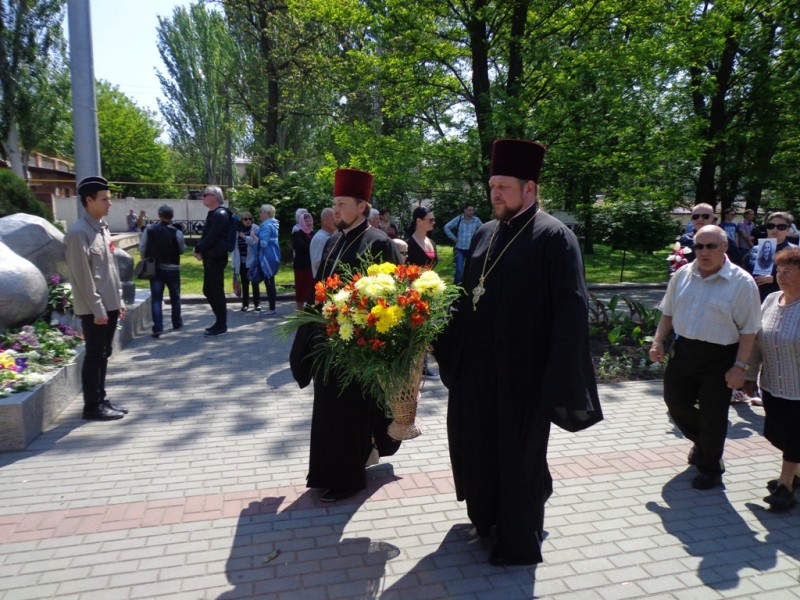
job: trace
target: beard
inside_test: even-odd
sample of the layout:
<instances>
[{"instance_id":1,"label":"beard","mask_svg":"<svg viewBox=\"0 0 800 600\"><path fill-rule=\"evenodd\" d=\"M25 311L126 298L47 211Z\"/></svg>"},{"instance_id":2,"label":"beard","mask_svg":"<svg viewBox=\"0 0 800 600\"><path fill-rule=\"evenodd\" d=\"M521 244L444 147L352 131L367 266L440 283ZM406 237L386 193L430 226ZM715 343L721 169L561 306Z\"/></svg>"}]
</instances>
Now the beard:
<instances>
[{"instance_id":1,"label":"beard","mask_svg":"<svg viewBox=\"0 0 800 600\"><path fill-rule=\"evenodd\" d=\"M496 219L502 221L508 222L522 210L522 206L516 208L512 208L507 205L500 205L493 208L493 213Z\"/></svg>"},{"instance_id":2,"label":"beard","mask_svg":"<svg viewBox=\"0 0 800 600\"><path fill-rule=\"evenodd\" d=\"M357 218L348 222L343 219L333 220L335 225L338 230L342 231L346 230L350 228L357 222Z\"/></svg>"}]
</instances>

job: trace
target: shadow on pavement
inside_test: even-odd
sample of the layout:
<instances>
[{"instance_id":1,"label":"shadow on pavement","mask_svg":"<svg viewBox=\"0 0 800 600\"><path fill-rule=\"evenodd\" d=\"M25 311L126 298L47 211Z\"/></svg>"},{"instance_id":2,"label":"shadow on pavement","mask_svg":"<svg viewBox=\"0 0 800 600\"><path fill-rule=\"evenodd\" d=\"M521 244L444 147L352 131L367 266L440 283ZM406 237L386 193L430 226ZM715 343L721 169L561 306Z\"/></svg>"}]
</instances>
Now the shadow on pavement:
<instances>
[{"instance_id":1,"label":"shadow on pavement","mask_svg":"<svg viewBox=\"0 0 800 600\"><path fill-rule=\"evenodd\" d=\"M789 511L781 512L770 510L763 505L751 503L744 504L759 521L767 532L765 540L772 552L780 552L796 560L800 560L800 538L797 534L798 520L798 507ZM794 573L799 585L800 585L800 573ZM769 493L764 488L764 497Z\"/></svg>"},{"instance_id":2,"label":"shadow on pavement","mask_svg":"<svg viewBox=\"0 0 800 600\"><path fill-rule=\"evenodd\" d=\"M777 561L776 550L772 545L759 541L753 531L730 503L723 488L701 491L691 488L691 480L695 474L695 469L689 469L670 480L662 489L663 506L655 502L648 502L645 508L661 517L665 531L682 542L688 555L701 558L697 571L703 584L715 590L728 590L736 588L740 582L740 570L747 568L765 571L775 566Z\"/></svg>"},{"instance_id":3,"label":"shadow on pavement","mask_svg":"<svg viewBox=\"0 0 800 600\"><path fill-rule=\"evenodd\" d=\"M225 566L226 578L235 587L219 596L218 600L232 600L273 597L280 593L293 593L300 597L326 597L326 590L335 590L338 597L371 599L379 596L388 561L400 555L399 549L390 544L365 537L343 538L345 528L362 504L383 485L397 479L389 469L386 475L369 480L367 489L350 500L328 504L319 501L319 490L308 490L289 506L278 512L284 498L265 498L260 502L253 502L240 513L230 555Z\"/></svg>"},{"instance_id":4,"label":"shadow on pavement","mask_svg":"<svg viewBox=\"0 0 800 600\"><path fill-rule=\"evenodd\" d=\"M436 550L423 558L401 578L386 589L380 596L381 600L404 600L408 598L450 599L462 596L472 598L488 594L498 598L535 598L533 591L536 567L496 567L488 564L489 549L493 542L476 536L470 524L460 524L452 527ZM487 585L490 580L491 588L480 587Z\"/></svg>"}]
</instances>

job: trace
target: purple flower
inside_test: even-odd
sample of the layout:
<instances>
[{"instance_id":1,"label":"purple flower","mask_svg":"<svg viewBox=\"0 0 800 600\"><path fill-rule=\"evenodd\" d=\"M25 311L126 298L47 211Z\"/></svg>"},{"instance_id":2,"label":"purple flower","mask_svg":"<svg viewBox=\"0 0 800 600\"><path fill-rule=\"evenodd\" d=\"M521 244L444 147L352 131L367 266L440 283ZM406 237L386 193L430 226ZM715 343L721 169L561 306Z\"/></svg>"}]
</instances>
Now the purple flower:
<instances>
[{"instance_id":1,"label":"purple flower","mask_svg":"<svg viewBox=\"0 0 800 600\"><path fill-rule=\"evenodd\" d=\"M52 274L49 278L51 285L59 285L61 282L61 278L59 274L55 273L56 274Z\"/></svg>"}]
</instances>

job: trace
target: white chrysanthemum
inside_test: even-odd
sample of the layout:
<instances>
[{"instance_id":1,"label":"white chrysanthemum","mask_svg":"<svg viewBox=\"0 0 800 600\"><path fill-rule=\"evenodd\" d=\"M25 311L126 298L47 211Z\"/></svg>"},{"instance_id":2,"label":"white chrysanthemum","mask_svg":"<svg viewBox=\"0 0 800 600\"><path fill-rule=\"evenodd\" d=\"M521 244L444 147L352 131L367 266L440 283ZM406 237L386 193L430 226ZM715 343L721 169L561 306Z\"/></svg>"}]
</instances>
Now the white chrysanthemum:
<instances>
[{"instance_id":1,"label":"white chrysanthemum","mask_svg":"<svg viewBox=\"0 0 800 600\"><path fill-rule=\"evenodd\" d=\"M435 271L424 271L412 284L412 288L424 295L437 296L443 293L446 289L446 285Z\"/></svg>"},{"instance_id":2,"label":"white chrysanthemum","mask_svg":"<svg viewBox=\"0 0 800 600\"><path fill-rule=\"evenodd\" d=\"M372 298L376 298L386 296L395 291L395 281L392 276L384 273L379 273L373 276L364 277L358 280L355 284L356 290L362 295Z\"/></svg>"},{"instance_id":3,"label":"white chrysanthemum","mask_svg":"<svg viewBox=\"0 0 800 600\"><path fill-rule=\"evenodd\" d=\"M333 302L337 307L341 307L347 305L350 301L351 293L346 290L339 290L332 298Z\"/></svg>"}]
</instances>

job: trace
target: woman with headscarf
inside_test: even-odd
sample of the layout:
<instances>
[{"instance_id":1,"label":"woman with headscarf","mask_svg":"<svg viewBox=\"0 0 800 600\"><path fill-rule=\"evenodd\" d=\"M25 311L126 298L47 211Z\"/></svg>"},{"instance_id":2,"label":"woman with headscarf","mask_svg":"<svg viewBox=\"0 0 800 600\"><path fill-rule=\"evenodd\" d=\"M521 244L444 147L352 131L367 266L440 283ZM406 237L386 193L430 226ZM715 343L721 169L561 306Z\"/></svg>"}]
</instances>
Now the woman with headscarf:
<instances>
[{"instance_id":1,"label":"woman with headscarf","mask_svg":"<svg viewBox=\"0 0 800 600\"><path fill-rule=\"evenodd\" d=\"M314 287L314 278L311 265L310 244L313 237L313 216L306 211L297 216L297 229L292 234L292 244L294 256L293 264L295 287L295 299L298 310L302 310L304 305L311 297Z\"/></svg>"}]
</instances>

